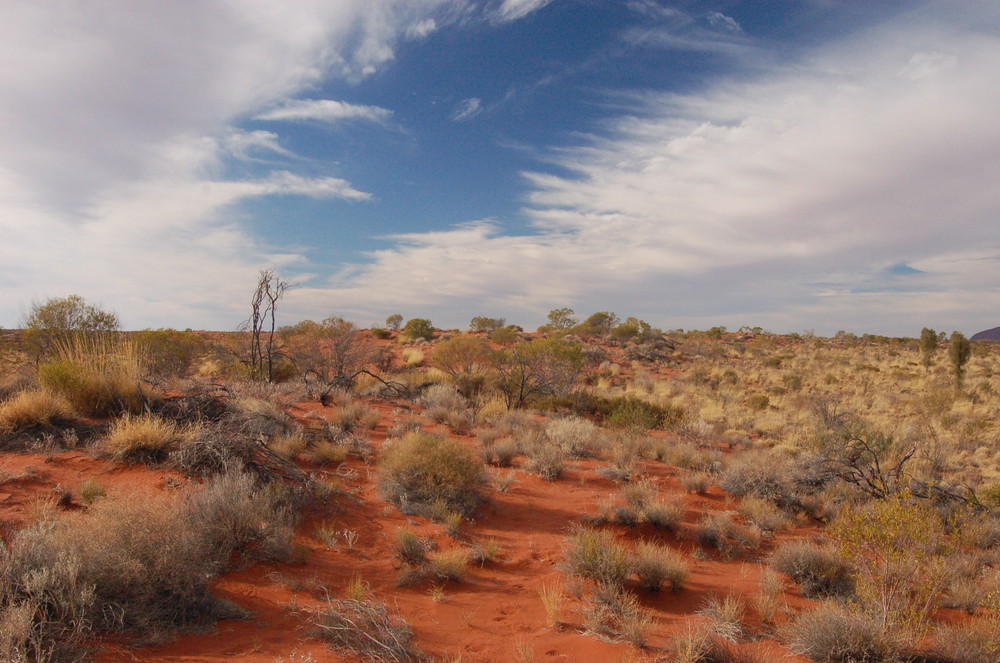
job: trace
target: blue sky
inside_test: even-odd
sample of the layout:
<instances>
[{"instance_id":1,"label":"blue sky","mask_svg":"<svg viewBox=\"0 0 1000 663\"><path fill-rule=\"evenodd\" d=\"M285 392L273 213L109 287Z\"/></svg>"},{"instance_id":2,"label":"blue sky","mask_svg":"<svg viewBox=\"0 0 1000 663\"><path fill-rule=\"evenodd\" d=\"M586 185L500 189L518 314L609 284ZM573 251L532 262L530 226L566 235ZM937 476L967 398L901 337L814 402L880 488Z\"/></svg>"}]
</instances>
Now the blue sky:
<instances>
[{"instance_id":1,"label":"blue sky","mask_svg":"<svg viewBox=\"0 0 1000 663\"><path fill-rule=\"evenodd\" d=\"M0 8L6 59L0 78L0 325L14 327L34 300L77 293L118 312L127 326L232 329L244 318L257 270L270 267L298 285L282 304L283 322L340 314L367 326L395 312L461 328L475 315L501 316L532 329L555 307L636 315L664 328L757 325L777 331L848 331L915 335L923 325L971 332L1000 324L1000 122L1000 6L987 0L948 2L573 0L334 0L310 3L208 0L197 3L9 3Z\"/></svg>"}]
</instances>

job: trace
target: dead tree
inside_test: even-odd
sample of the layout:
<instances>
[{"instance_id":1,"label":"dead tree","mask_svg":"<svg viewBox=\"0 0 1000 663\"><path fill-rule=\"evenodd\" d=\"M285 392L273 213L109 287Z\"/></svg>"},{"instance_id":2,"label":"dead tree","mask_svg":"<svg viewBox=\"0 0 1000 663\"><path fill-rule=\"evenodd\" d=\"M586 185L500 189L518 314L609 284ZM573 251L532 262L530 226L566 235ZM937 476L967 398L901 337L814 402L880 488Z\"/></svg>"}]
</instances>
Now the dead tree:
<instances>
[{"instance_id":1,"label":"dead tree","mask_svg":"<svg viewBox=\"0 0 1000 663\"><path fill-rule=\"evenodd\" d=\"M251 302L251 315L241 326L241 331L250 332L250 349L248 362L253 379L271 382L273 378L275 352L276 311L277 303L292 285L279 277L270 269L260 271L258 281Z\"/></svg>"}]
</instances>

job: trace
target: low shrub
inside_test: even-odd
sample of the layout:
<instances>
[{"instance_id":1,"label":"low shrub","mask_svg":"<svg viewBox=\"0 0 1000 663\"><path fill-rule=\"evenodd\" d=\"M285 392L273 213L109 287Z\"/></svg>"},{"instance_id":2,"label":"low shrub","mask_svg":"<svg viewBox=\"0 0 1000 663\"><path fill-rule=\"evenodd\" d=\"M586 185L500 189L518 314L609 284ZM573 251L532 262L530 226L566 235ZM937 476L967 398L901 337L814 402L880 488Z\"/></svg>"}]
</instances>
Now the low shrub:
<instances>
[{"instance_id":1,"label":"low shrub","mask_svg":"<svg viewBox=\"0 0 1000 663\"><path fill-rule=\"evenodd\" d=\"M396 542L394 548L394 556L400 560L405 564L416 566L423 566L427 561L427 554L429 549L428 542L421 538L411 530L404 528L398 528L396 535Z\"/></svg>"},{"instance_id":2,"label":"low shrub","mask_svg":"<svg viewBox=\"0 0 1000 663\"><path fill-rule=\"evenodd\" d=\"M941 625L936 631L932 651L939 663L994 663L1000 659L1000 619L995 616L968 621L958 624Z\"/></svg>"},{"instance_id":3,"label":"low shrub","mask_svg":"<svg viewBox=\"0 0 1000 663\"><path fill-rule=\"evenodd\" d=\"M622 499L632 508L638 512L643 512L655 499L657 495L657 488L655 483L650 480L640 480L624 484L620 490Z\"/></svg>"},{"instance_id":4,"label":"low shrub","mask_svg":"<svg viewBox=\"0 0 1000 663\"><path fill-rule=\"evenodd\" d=\"M512 438L502 438L489 444L483 443L482 456L485 462L500 467L509 467L513 464L513 460L521 453L520 444Z\"/></svg>"},{"instance_id":5,"label":"low shrub","mask_svg":"<svg viewBox=\"0 0 1000 663\"><path fill-rule=\"evenodd\" d=\"M798 617L788 628L789 645L793 652L806 657L815 663L889 663L903 659L901 645L881 628L871 617L831 605L823 605Z\"/></svg>"},{"instance_id":6,"label":"low shrub","mask_svg":"<svg viewBox=\"0 0 1000 663\"><path fill-rule=\"evenodd\" d=\"M530 446L526 451L528 457L523 466L526 471L536 474L547 481L551 481L559 478L565 469L567 459L566 452L556 445L546 442L542 442Z\"/></svg>"},{"instance_id":7,"label":"low shrub","mask_svg":"<svg viewBox=\"0 0 1000 663\"><path fill-rule=\"evenodd\" d=\"M469 557L467 550L456 548L450 550L434 553L429 556L428 565L428 572L436 578L458 582L462 581L468 569Z\"/></svg>"},{"instance_id":8,"label":"low shrub","mask_svg":"<svg viewBox=\"0 0 1000 663\"><path fill-rule=\"evenodd\" d=\"M677 591L681 588L689 573L689 567L682 555L666 547L647 542L640 542L636 548L632 566L641 586L649 591L658 592L666 582L671 591Z\"/></svg>"},{"instance_id":9,"label":"low shrub","mask_svg":"<svg viewBox=\"0 0 1000 663\"><path fill-rule=\"evenodd\" d=\"M574 417L550 419L545 428L545 437L554 445L563 451L568 458L584 458L594 456L598 450L599 434L594 424L585 419Z\"/></svg>"},{"instance_id":10,"label":"low shrub","mask_svg":"<svg viewBox=\"0 0 1000 663\"><path fill-rule=\"evenodd\" d=\"M252 476L238 472L229 472L210 479L200 488L188 494L185 504L187 519L191 526L211 548L218 559L229 561L236 558L246 561L287 561L293 552L291 542L297 518L281 491L274 488L277 484L264 487Z\"/></svg>"},{"instance_id":11,"label":"low shrub","mask_svg":"<svg viewBox=\"0 0 1000 663\"><path fill-rule=\"evenodd\" d=\"M853 579L854 567L833 548L828 546L819 546L802 542L792 542L780 545L773 552L768 561L769 565L788 576L799 585L803 595L810 598L842 596L849 596L853 591L854 583Z\"/></svg>"},{"instance_id":12,"label":"low shrub","mask_svg":"<svg viewBox=\"0 0 1000 663\"><path fill-rule=\"evenodd\" d=\"M754 525L745 525L735 522L728 513L716 512L708 512L696 528L696 536L700 543L705 546L715 548L727 557L737 553L746 553L758 550L763 541L763 533Z\"/></svg>"},{"instance_id":13,"label":"low shrub","mask_svg":"<svg viewBox=\"0 0 1000 663\"><path fill-rule=\"evenodd\" d=\"M588 599L583 615L583 626L589 632L603 639L614 641L619 639L623 639L640 648L645 646L648 629L652 623L652 615L642 607L637 597L614 582L599 585Z\"/></svg>"},{"instance_id":14,"label":"low shrub","mask_svg":"<svg viewBox=\"0 0 1000 663\"><path fill-rule=\"evenodd\" d=\"M632 572L632 562L628 549L616 537L613 532L578 526L566 541L564 566L569 573L580 577L593 579L604 584L622 584Z\"/></svg>"},{"instance_id":15,"label":"low shrub","mask_svg":"<svg viewBox=\"0 0 1000 663\"><path fill-rule=\"evenodd\" d=\"M336 648L348 651L372 661L390 663L417 663L425 659L413 643L413 632L405 621L397 615L391 615L385 604L373 599L357 599L349 598L341 600L328 599L325 606L312 612L310 620L320 636Z\"/></svg>"},{"instance_id":16,"label":"low shrub","mask_svg":"<svg viewBox=\"0 0 1000 663\"><path fill-rule=\"evenodd\" d=\"M711 475L705 472L699 472L687 472L681 475L680 482L687 492L692 493L696 493L700 495L705 495L711 485L712 481Z\"/></svg>"},{"instance_id":17,"label":"low shrub","mask_svg":"<svg viewBox=\"0 0 1000 663\"><path fill-rule=\"evenodd\" d=\"M738 513L765 532L774 533L789 527L789 519L787 515L770 501L755 497L746 497L737 507Z\"/></svg>"},{"instance_id":18,"label":"low shrub","mask_svg":"<svg viewBox=\"0 0 1000 663\"><path fill-rule=\"evenodd\" d=\"M726 596L722 598L714 596L708 598L696 614L707 618L709 631L719 637L732 642L738 642L744 635L745 605L740 598L733 596Z\"/></svg>"},{"instance_id":19,"label":"low shrub","mask_svg":"<svg viewBox=\"0 0 1000 663\"><path fill-rule=\"evenodd\" d=\"M675 497L674 498L662 499L648 504L643 510L642 514L645 521L648 522L658 529L668 530L672 531L677 529L683 518L684 512L684 501Z\"/></svg>"},{"instance_id":20,"label":"low shrub","mask_svg":"<svg viewBox=\"0 0 1000 663\"><path fill-rule=\"evenodd\" d=\"M747 495L769 500L780 506L792 506L796 503L794 488L788 478L793 474L791 464L785 456L768 451L751 451L732 458L722 472L719 484L725 491L733 495L742 496Z\"/></svg>"},{"instance_id":21,"label":"low shrub","mask_svg":"<svg viewBox=\"0 0 1000 663\"><path fill-rule=\"evenodd\" d=\"M19 532L8 547L0 547L0 621L5 627L4 641L0 645L2 660L18 661L75 660L76 645L98 633L117 631L145 635L244 615L237 607L210 594L209 581L229 564L232 547L219 545L218 533L199 524L198 499L106 498L93 503L88 510L41 521Z\"/></svg>"},{"instance_id":22,"label":"low shrub","mask_svg":"<svg viewBox=\"0 0 1000 663\"><path fill-rule=\"evenodd\" d=\"M449 512L471 515L484 498L483 492L488 479L484 463L474 452L456 440L419 433L411 433L385 451L379 462L379 486L385 498L397 504L401 509L422 512L437 502L443 503Z\"/></svg>"}]
</instances>

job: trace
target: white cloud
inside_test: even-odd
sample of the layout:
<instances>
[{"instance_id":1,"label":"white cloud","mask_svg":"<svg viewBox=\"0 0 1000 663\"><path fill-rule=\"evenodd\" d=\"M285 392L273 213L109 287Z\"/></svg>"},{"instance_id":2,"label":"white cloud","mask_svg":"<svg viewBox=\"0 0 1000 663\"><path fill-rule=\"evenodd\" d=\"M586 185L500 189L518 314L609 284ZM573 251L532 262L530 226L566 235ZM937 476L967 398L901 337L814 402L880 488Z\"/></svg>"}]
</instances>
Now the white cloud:
<instances>
[{"instance_id":1,"label":"white cloud","mask_svg":"<svg viewBox=\"0 0 1000 663\"><path fill-rule=\"evenodd\" d=\"M432 18L428 18L412 24L406 28L406 36L411 39L420 39L426 37L437 29L437 22Z\"/></svg>"},{"instance_id":2,"label":"white cloud","mask_svg":"<svg viewBox=\"0 0 1000 663\"><path fill-rule=\"evenodd\" d=\"M995 277L1000 248L1000 128L1000 88L994 84L1000 65L1000 40L986 28L1000 24L996 11L988 10L955 26L945 14L889 24L754 81L722 83L697 95L652 97L645 114L619 119L601 139L556 153L552 159L574 177L531 174L530 213L538 234L506 237L497 223L482 223L448 232L409 236L374 256L373 264L343 275L329 291L359 312L398 308L414 313L431 309L460 322L462 312L485 310L538 323L549 308L563 305L641 315L666 326L761 324L779 329L856 330L913 333L924 325L971 330L995 326L1000 297ZM886 268L904 262L925 273L885 278Z\"/></svg>"},{"instance_id":3,"label":"white cloud","mask_svg":"<svg viewBox=\"0 0 1000 663\"><path fill-rule=\"evenodd\" d=\"M268 0L209 0L194 7L177 3L122 4L41 2L4 4L0 9L0 37L5 47L0 76L0 237L0 323L13 326L33 298L78 292L120 312L126 324L231 327L244 315L242 303L258 267L304 265L300 255L261 245L242 224L240 201L272 195L300 195L358 202L370 196L336 177L305 177L282 171L247 180L225 181L225 166L232 157L266 167L266 157L292 158L273 132L236 130L236 122L272 109L385 120L386 109L327 104L305 108L283 103L330 77L356 81L392 60L397 41L431 29L435 12L462 4L459 0L333 0L305 3L275 3Z\"/></svg>"},{"instance_id":4,"label":"white cloud","mask_svg":"<svg viewBox=\"0 0 1000 663\"><path fill-rule=\"evenodd\" d=\"M264 112L256 116L256 120L315 120L327 122L335 122L352 119L361 119L379 123L387 121L391 118L392 112L388 109L372 106L351 104L334 100L296 100L283 102L280 106Z\"/></svg>"},{"instance_id":5,"label":"white cloud","mask_svg":"<svg viewBox=\"0 0 1000 663\"><path fill-rule=\"evenodd\" d=\"M735 19L720 12L712 12L707 15L707 20L712 27L725 31L735 33L742 33L743 31L741 26Z\"/></svg>"},{"instance_id":6,"label":"white cloud","mask_svg":"<svg viewBox=\"0 0 1000 663\"><path fill-rule=\"evenodd\" d=\"M514 21L522 18L550 4L554 0L504 0L494 12L494 19L498 21L505 22Z\"/></svg>"},{"instance_id":7,"label":"white cloud","mask_svg":"<svg viewBox=\"0 0 1000 663\"><path fill-rule=\"evenodd\" d=\"M452 120L458 122L466 121L478 115L482 110L481 99L474 97L463 100L452 115Z\"/></svg>"}]
</instances>

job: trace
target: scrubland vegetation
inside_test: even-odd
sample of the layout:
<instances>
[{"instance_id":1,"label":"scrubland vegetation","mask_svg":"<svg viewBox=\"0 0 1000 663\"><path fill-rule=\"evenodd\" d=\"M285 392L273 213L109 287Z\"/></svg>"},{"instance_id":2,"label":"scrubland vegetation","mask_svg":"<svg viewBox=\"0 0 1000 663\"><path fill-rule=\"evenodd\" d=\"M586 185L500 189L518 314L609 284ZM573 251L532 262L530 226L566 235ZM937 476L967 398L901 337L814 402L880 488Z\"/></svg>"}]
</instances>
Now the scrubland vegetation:
<instances>
[{"instance_id":1,"label":"scrubland vegetation","mask_svg":"<svg viewBox=\"0 0 1000 663\"><path fill-rule=\"evenodd\" d=\"M35 490L36 505L9 522L0 556L0 661L84 661L114 636L155 655L155 644L224 620L246 619L248 610L214 592L213 579L263 563L298 592L285 611L305 638L372 661L536 660L535 640L554 652L578 639L593 639L595 661L769 661L793 655L815 662L926 660L958 663L1000 661L1000 347L924 330L916 337L777 335L759 329L662 332L637 319L599 312L580 322L569 309L555 309L541 330L529 334L499 318L477 315L466 332L436 329L429 320L390 315L384 326L365 331L337 316L269 330L284 287L264 273L247 328L237 333L119 332L117 318L76 297L36 303L21 332L5 332L0 358L0 445L6 454L111 463L169 478L160 486L106 487L96 474L73 487L42 485L38 471L0 474L5 493ZM467 621L450 646L421 644L432 629L421 616L451 602ZM506 620L511 605L528 616L513 651L507 634L486 631L494 608ZM314 557L323 569L344 568L338 577L319 577L309 568ZM289 649L268 659L312 660Z\"/></svg>"}]
</instances>

